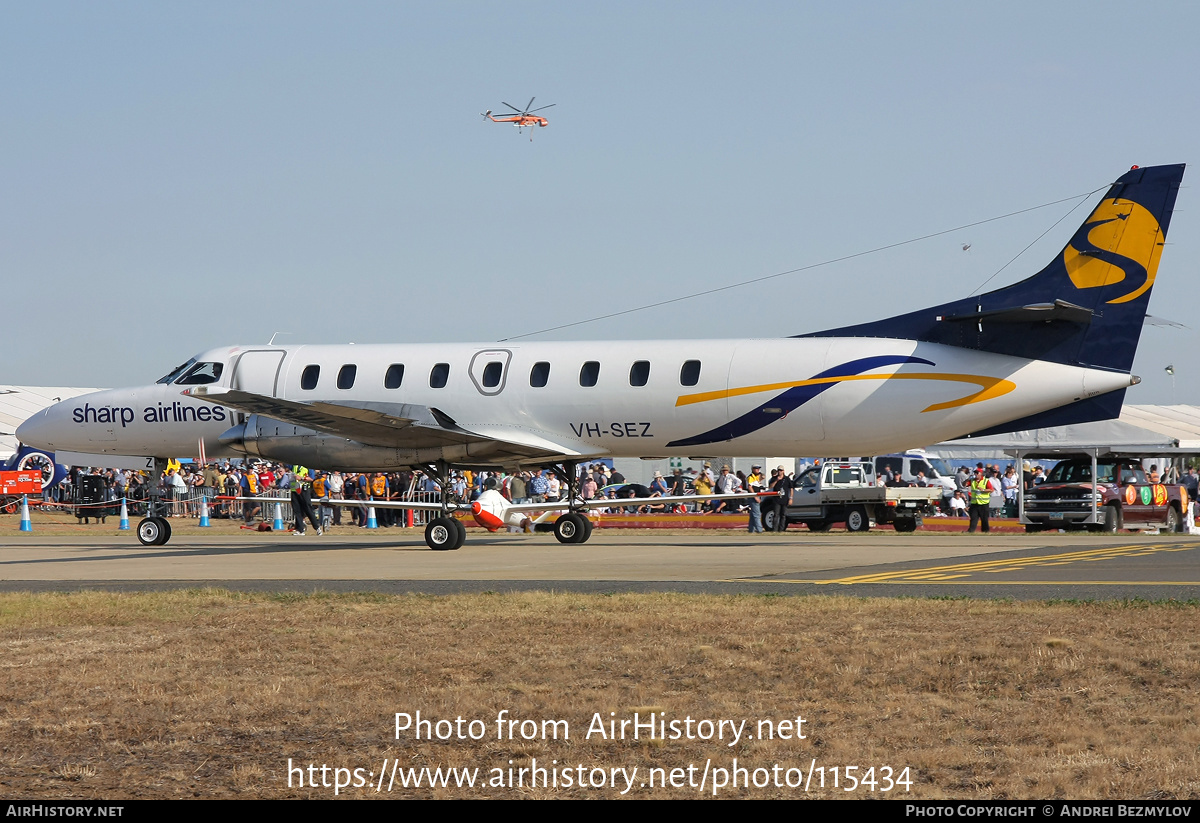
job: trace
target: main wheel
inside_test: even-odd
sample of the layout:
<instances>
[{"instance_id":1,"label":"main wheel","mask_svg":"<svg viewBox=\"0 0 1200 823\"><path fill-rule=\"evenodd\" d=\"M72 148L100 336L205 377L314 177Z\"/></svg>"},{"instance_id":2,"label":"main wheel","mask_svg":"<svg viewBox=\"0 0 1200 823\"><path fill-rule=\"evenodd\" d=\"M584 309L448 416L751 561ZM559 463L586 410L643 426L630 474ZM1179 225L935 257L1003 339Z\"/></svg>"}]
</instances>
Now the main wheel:
<instances>
[{"instance_id":1,"label":"main wheel","mask_svg":"<svg viewBox=\"0 0 1200 823\"><path fill-rule=\"evenodd\" d=\"M580 516L583 527L583 534L578 543L586 543L591 537L594 525L588 516L582 513L578 515Z\"/></svg>"},{"instance_id":2,"label":"main wheel","mask_svg":"<svg viewBox=\"0 0 1200 823\"><path fill-rule=\"evenodd\" d=\"M458 548L459 542L459 533L451 518L440 516L432 519L425 528L425 541L430 548L436 551L452 550Z\"/></svg>"},{"instance_id":3,"label":"main wheel","mask_svg":"<svg viewBox=\"0 0 1200 823\"><path fill-rule=\"evenodd\" d=\"M458 549L464 544L466 537L465 525L458 518L453 517L449 518L456 530L457 536L456 542L453 548Z\"/></svg>"},{"instance_id":4,"label":"main wheel","mask_svg":"<svg viewBox=\"0 0 1200 823\"><path fill-rule=\"evenodd\" d=\"M165 519L157 517L149 517L140 521L137 527L137 537L142 545L162 545L170 538L170 525Z\"/></svg>"},{"instance_id":5,"label":"main wheel","mask_svg":"<svg viewBox=\"0 0 1200 823\"><path fill-rule=\"evenodd\" d=\"M1180 531L1181 527L1181 520L1179 510L1172 506L1168 506L1167 518L1166 522L1165 531L1169 533L1175 533Z\"/></svg>"},{"instance_id":6,"label":"main wheel","mask_svg":"<svg viewBox=\"0 0 1200 823\"><path fill-rule=\"evenodd\" d=\"M853 532L864 532L869 530L870 524L866 511L861 507L854 507L847 513L846 524L848 531Z\"/></svg>"},{"instance_id":7,"label":"main wheel","mask_svg":"<svg viewBox=\"0 0 1200 823\"><path fill-rule=\"evenodd\" d=\"M586 527L580 522L581 516L574 513L569 512L560 516L554 523L554 534L559 543L570 544L582 542Z\"/></svg>"}]
</instances>

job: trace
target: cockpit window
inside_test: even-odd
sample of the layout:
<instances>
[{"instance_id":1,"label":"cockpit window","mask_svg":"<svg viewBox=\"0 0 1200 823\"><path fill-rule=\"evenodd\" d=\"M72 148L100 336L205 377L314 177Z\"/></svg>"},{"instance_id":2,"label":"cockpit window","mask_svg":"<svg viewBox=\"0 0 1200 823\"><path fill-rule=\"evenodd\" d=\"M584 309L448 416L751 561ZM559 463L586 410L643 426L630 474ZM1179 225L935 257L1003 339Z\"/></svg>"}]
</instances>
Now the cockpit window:
<instances>
[{"instance_id":1,"label":"cockpit window","mask_svg":"<svg viewBox=\"0 0 1200 823\"><path fill-rule=\"evenodd\" d=\"M178 385L202 385L214 383L220 379L223 369L223 364L219 362L203 362L197 364L192 368L181 378L176 381Z\"/></svg>"},{"instance_id":2,"label":"cockpit window","mask_svg":"<svg viewBox=\"0 0 1200 823\"><path fill-rule=\"evenodd\" d=\"M170 384L197 361L193 358L172 370L169 374L158 380L156 384Z\"/></svg>"}]
</instances>

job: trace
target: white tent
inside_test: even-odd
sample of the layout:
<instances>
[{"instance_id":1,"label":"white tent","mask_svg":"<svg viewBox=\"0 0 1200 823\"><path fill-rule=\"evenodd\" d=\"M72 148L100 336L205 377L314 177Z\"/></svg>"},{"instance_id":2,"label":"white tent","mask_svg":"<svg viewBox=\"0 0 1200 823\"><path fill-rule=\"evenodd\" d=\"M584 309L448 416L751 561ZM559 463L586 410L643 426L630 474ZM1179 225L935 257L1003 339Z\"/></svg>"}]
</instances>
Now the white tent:
<instances>
[{"instance_id":1,"label":"white tent","mask_svg":"<svg viewBox=\"0 0 1200 823\"><path fill-rule=\"evenodd\" d=\"M92 388L68 387L44 387L5 385L0 384L0 460L4 460L16 452L17 444L15 433L18 426L35 413L59 401L99 390Z\"/></svg>"},{"instance_id":2,"label":"white tent","mask_svg":"<svg viewBox=\"0 0 1200 823\"><path fill-rule=\"evenodd\" d=\"M996 456L1017 451L1044 454L1066 452L1113 452L1159 456L1193 454L1200 454L1200 406L1187 405L1153 406L1126 405L1118 419L1050 428L1031 430L948 441L929 447L929 451L951 460L963 460Z\"/></svg>"}]
</instances>

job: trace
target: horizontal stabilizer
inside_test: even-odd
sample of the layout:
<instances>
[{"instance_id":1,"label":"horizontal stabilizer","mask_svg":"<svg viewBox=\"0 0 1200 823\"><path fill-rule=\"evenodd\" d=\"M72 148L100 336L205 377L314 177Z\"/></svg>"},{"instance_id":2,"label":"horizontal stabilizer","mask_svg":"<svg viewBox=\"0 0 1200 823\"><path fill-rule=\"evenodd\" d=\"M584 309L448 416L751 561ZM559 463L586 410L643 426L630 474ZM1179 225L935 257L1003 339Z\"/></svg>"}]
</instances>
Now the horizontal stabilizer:
<instances>
[{"instance_id":1,"label":"horizontal stabilizer","mask_svg":"<svg viewBox=\"0 0 1200 823\"><path fill-rule=\"evenodd\" d=\"M1061 300L1056 300L1051 303L1043 303L956 315L939 316L938 320L944 322L987 321L1005 323L1024 323L1062 321L1080 324L1090 324L1094 315L1093 310Z\"/></svg>"}]
</instances>

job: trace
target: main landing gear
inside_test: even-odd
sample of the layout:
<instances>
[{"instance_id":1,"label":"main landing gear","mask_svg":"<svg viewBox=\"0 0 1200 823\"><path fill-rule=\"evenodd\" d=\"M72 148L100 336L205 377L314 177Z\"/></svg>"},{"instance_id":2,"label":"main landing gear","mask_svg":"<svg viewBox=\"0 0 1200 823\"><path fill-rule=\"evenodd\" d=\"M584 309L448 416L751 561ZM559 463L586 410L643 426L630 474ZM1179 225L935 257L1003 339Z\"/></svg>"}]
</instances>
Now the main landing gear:
<instances>
[{"instance_id":1,"label":"main landing gear","mask_svg":"<svg viewBox=\"0 0 1200 823\"><path fill-rule=\"evenodd\" d=\"M592 534L593 524L585 513L586 507L580 497L575 463L570 462L549 467L560 479L565 487L570 509L554 521L554 533L557 540L564 544L581 544L586 542ZM443 494L441 513L429 522L425 530L425 543L434 551L445 551L459 549L465 541L465 526L451 514L448 496ZM449 465L445 460L423 466L424 471L444 489L449 489Z\"/></svg>"},{"instance_id":2,"label":"main landing gear","mask_svg":"<svg viewBox=\"0 0 1200 823\"><path fill-rule=\"evenodd\" d=\"M579 495L579 487L576 462L568 462L550 467L566 487L567 500L571 508L554 522L554 532L556 539L562 544L581 544L587 542L592 533L593 524L585 514L586 510Z\"/></svg>"},{"instance_id":3,"label":"main landing gear","mask_svg":"<svg viewBox=\"0 0 1200 823\"><path fill-rule=\"evenodd\" d=\"M458 519L450 515L448 498L451 487L449 480L449 464L442 459L433 464L426 465L423 470L437 482L442 491L441 498L441 514L430 521L425 528L425 540L430 549L437 551L457 550L464 544L466 535L465 527Z\"/></svg>"}]
</instances>

